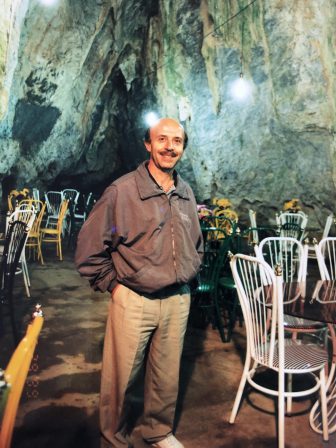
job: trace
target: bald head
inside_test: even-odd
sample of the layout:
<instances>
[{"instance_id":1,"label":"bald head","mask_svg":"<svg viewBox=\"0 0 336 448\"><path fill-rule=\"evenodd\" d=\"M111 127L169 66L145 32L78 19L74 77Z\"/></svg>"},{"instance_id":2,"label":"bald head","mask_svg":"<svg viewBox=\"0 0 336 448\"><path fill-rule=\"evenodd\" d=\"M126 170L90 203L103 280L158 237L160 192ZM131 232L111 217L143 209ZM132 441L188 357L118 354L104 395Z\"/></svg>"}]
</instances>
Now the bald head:
<instances>
[{"instance_id":1,"label":"bald head","mask_svg":"<svg viewBox=\"0 0 336 448\"><path fill-rule=\"evenodd\" d=\"M153 125L146 130L144 140L145 142L150 143L151 141L153 132L155 133L158 131L167 127L173 128L173 126L177 130L182 131L183 135L183 149L185 149L187 145L188 139L188 137L183 127L177 120L170 118L162 118L159 120Z\"/></svg>"}]
</instances>

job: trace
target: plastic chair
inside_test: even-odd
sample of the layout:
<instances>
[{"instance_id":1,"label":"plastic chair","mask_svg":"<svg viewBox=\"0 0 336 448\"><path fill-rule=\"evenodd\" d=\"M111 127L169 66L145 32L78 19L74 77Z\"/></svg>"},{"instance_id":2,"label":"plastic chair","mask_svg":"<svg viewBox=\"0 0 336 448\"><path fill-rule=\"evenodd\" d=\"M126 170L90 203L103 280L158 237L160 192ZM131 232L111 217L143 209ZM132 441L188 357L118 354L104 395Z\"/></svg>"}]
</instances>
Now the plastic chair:
<instances>
[{"instance_id":1,"label":"plastic chair","mask_svg":"<svg viewBox=\"0 0 336 448\"><path fill-rule=\"evenodd\" d=\"M25 337L21 341L17 347L10 360L4 374L4 378L6 383L6 403L2 420L0 434L0 448L10 448L15 421L20 400L31 362L44 319L39 307L34 314L34 320L28 326Z\"/></svg>"},{"instance_id":2,"label":"plastic chair","mask_svg":"<svg viewBox=\"0 0 336 448\"><path fill-rule=\"evenodd\" d=\"M56 228L44 228L40 229L41 237L41 248L43 243L51 243L56 244L56 248L57 254L61 260L63 260L62 255L62 237L63 223L68 207L69 200L64 200L61 205L58 218L56 225ZM41 257L42 265L43 264L42 250L41 252Z\"/></svg>"},{"instance_id":3,"label":"plastic chair","mask_svg":"<svg viewBox=\"0 0 336 448\"><path fill-rule=\"evenodd\" d=\"M230 263L245 321L247 340L246 358L241 379L229 421L232 425L236 417L246 383L247 382L254 388L266 394L278 398L278 448L285 448L285 399L310 395L319 389L321 403L323 426L323 438L326 442L328 438L325 370L328 362L328 352L315 344L302 344L290 339L285 342L283 320L283 280L280 270L275 274L268 264L257 258L239 254L233 256ZM285 374L293 375L310 374L315 384L299 391L285 390ZM277 374L278 380L278 389L271 388L260 379L255 379L256 373L259 367L269 369Z\"/></svg>"}]
</instances>

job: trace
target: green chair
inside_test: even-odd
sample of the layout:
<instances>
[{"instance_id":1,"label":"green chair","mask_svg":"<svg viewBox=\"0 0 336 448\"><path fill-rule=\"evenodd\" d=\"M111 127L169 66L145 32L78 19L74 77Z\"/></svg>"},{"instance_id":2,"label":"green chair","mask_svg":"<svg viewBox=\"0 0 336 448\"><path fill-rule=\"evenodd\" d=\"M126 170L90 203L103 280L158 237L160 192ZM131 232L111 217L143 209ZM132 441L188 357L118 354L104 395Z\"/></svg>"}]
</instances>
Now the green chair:
<instances>
[{"instance_id":1,"label":"green chair","mask_svg":"<svg viewBox=\"0 0 336 448\"><path fill-rule=\"evenodd\" d=\"M200 272L199 272L197 285L191 290L192 304L192 309L201 310L205 319L206 324L210 322L219 332L222 341L226 343L227 339L223 318L223 311L218 290L218 281L222 268L228 258L228 254L233 236L235 232L235 224L233 223L232 231L228 234L223 228L210 227L202 229L204 240L204 256Z\"/></svg>"}]
</instances>

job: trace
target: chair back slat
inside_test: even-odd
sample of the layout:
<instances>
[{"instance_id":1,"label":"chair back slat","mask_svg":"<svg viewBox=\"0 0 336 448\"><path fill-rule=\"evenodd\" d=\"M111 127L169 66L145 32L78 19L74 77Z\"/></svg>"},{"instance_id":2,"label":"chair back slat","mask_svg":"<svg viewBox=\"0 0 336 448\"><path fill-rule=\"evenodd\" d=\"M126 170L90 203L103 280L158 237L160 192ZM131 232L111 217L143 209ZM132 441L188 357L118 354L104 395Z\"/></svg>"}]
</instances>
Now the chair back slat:
<instances>
[{"instance_id":1,"label":"chair back slat","mask_svg":"<svg viewBox=\"0 0 336 448\"><path fill-rule=\"evenodd\" d=\"M63 199L62 192L58 191L49 191L45 193L45 199L47 204L47 208L48 214L54 216L54 217L58 217L59 212L61 204Z\"/></svg>"},{"instance_id":2,"label":"chair back slat","mask_svg":"<svg viewBox=\"0 0 336 448\"><path fill-rule=\"evenodd\" d=\"M276 332L277 312L276 299L275 276L270 266L255 257L240 254L236 254L233 258L230 263L243 313L247 333L248 345L252 358L265 366L272 367L274 356L274 343L277 337ZM269 280L265 283L265 278Z\"/></svg>"},{"instance_id":3,"label":"chair back slat","mask_svg":"<svg viewBox=\"0 0 336 448\"><path fill-rule=\"evenodd\" d=\"M317 244L315 244L315 250L321 277L322 280L336 280L336 237L328 237L323 239Z\"/></svg>"},{"instance_id":4,"label":"chair back slat","mask_svg":"<svg viewBox=\"0 0 336 448\"><path fill-rule=\"evenodd\" d=\"M306 277L307 267L308 247L304 247L299 241L294 238L286 237L268 237L261 241L259 245L255 247L257 257L266 262L274 269L278 265L280 265L283 271L283 278L285 282L294 281L304 281Z\"/></svg>"}]
</instances>

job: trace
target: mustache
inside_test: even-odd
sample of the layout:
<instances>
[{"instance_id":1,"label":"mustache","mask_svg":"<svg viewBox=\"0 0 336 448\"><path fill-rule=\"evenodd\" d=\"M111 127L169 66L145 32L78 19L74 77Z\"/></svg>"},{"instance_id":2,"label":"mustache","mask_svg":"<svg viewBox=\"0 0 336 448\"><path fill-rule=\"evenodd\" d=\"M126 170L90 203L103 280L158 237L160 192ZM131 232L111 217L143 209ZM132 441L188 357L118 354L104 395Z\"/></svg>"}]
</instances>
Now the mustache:
<instances>
[{"instance_id":1,"label":"mustache","mask_svg":"<svg viewBox=\"0 0 336 448\"><path fill-rule=\"evenodd\" d=\"M170 156L175 157L177 156L176 152L172 149L166 149L168 150L161 151L160 154L164 156L168 156L166 155Z\"/></svg>"}]
</instances>

